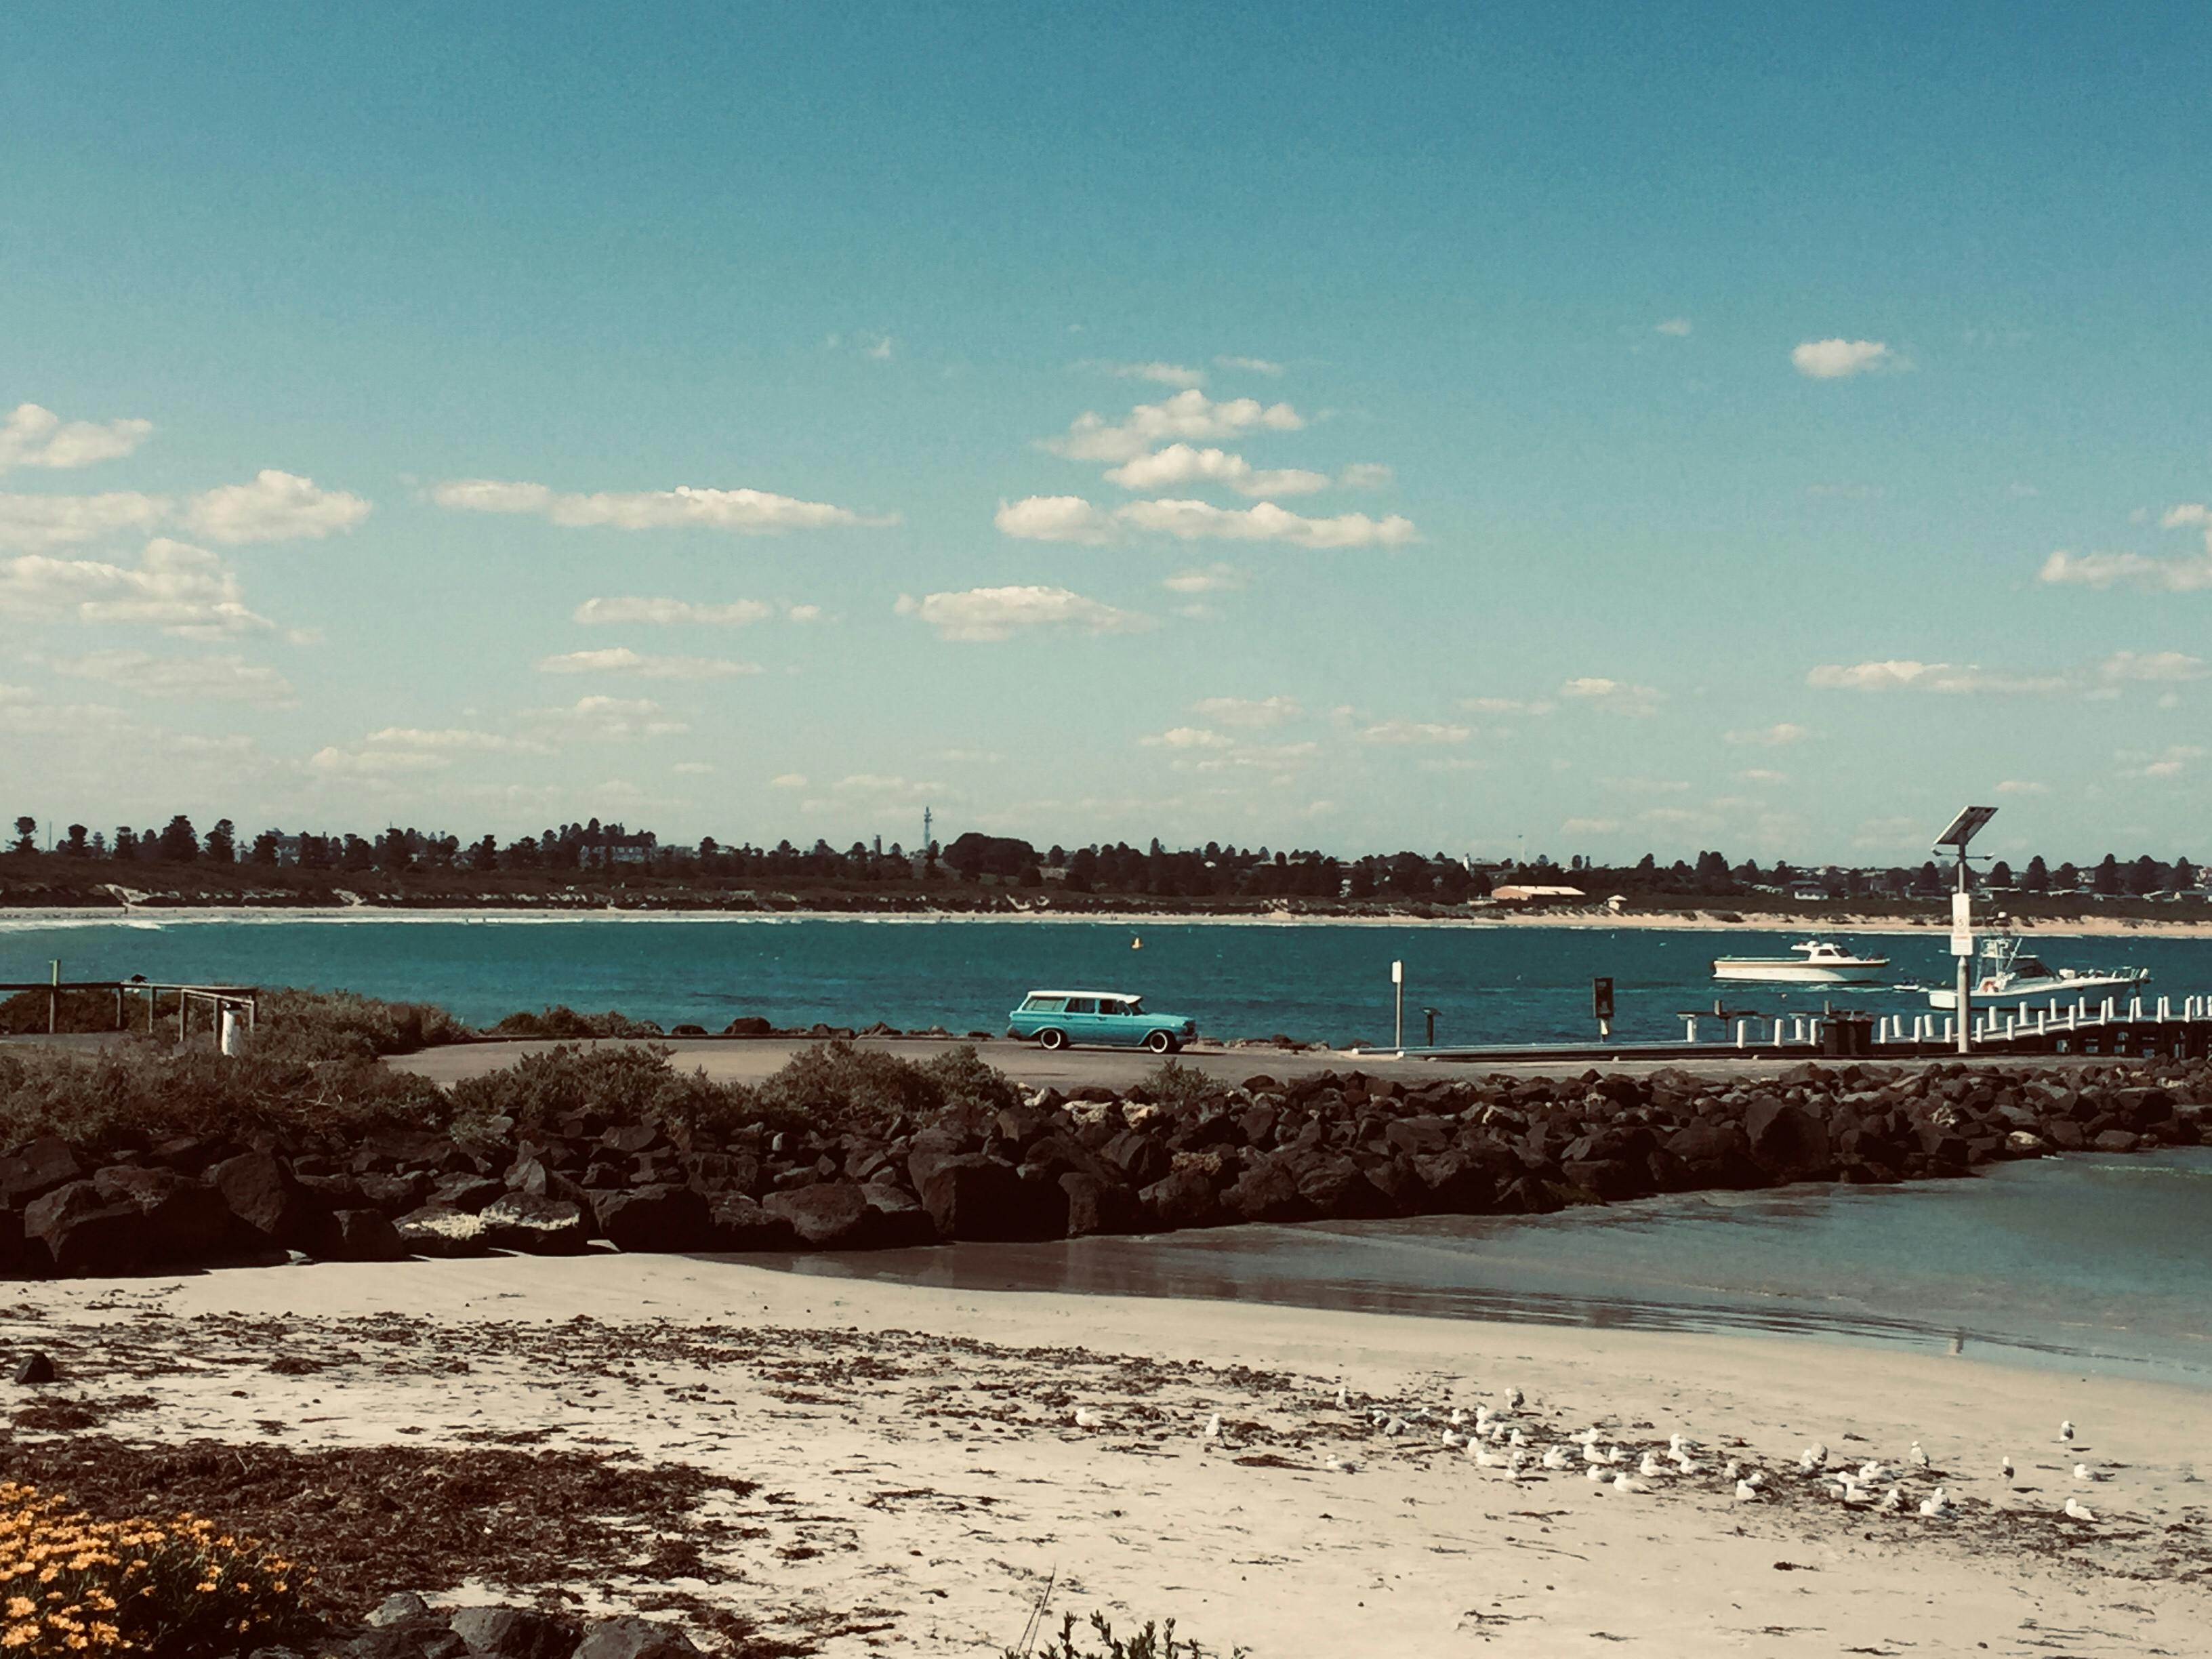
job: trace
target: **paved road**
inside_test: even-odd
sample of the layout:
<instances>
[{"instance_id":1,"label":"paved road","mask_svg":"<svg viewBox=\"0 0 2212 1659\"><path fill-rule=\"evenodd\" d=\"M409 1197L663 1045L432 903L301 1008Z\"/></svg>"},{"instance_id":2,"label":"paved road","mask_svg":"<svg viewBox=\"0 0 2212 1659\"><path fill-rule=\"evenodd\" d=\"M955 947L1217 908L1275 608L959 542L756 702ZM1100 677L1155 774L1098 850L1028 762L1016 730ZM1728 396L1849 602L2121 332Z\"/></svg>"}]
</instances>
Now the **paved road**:
<instances>
[{"instance_id":1,"label":"paved road","mask_svg":"<svg viewBox=\"0 0 2212 1659\"><path fill-rule=\"evenodd\" d=\"M1182 1065L1232 1083L1261 1073L1285 1080L1330 1069L1394 1077L1410 1084L1437 1077L1575 1075L1595 1064L1598 1070L1640 1075L1670 1065L1719 1076L1767 1076L1802 1060L1765 1058L1685 1060L1663 1057L1501 1062L1494 1060L1451 1061L1310 1051L1293 1053L1257 1048L1231 1050L1192 1049L1177 1057ZM1031 1044L1000 1040L975 1045L986 1061L1025 1085L1069 1090L1086 1084L1122 1089L1156 1069L1159 1060L1140 1050L1075 1049L1048 1053ZM663 1039L680 1067L701 1070L714 1080L751 1083L763 1079L812 1042L803 1039ZM434 1049L391 1061L445 1084L513 1065L520 1056L558 1046L550 1042L532 1040L466 1044ZM862 1039L854 1046L921 1060L956 1045L941 1041L921 1039Z\"/></svg>"}]
</instances>

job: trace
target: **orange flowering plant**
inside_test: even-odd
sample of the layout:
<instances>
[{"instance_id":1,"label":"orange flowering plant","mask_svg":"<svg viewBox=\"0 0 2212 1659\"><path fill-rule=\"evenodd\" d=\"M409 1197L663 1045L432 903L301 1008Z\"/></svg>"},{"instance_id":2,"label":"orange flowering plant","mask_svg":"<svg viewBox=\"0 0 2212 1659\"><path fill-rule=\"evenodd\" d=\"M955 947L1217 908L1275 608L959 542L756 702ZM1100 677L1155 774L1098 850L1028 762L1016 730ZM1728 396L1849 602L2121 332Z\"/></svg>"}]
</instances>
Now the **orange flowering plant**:
<instances>
[{"instance_id":1,"label":"orange flowering plant","mask_svg":"<svg viewBox=\"0 0 2212 1659\"><path fill-rule=\"evenodd\" d=\"M301 1573L258 1542L219 1533L213 1522L185 1513L168 1521L100 1522L29 1486L0 1482L0 1656L34 1656L220 1650L298 1611Z\"/></svg>"}]
</instances>

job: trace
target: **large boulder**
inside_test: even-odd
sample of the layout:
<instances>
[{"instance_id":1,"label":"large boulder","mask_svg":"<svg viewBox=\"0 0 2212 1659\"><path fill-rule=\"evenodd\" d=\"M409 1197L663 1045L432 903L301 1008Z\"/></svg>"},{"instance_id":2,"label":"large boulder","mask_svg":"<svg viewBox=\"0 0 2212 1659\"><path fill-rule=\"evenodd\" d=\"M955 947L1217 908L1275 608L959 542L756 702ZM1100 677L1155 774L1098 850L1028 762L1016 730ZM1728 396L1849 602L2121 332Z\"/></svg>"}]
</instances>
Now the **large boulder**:
<instances>
[{"instance_id":1,"label":"large boulder","mask_svg":"<svg viewBox=\"0 0 2212 1659\"><path fill-rule=\"evenodd\" d=\"M599 1232L623 1251L678 1253L714 1248L708 1202L705 1196L685 1187L657 1183L632 1189L592 1193L592 1207Z\"/></svg>"},{"instance_id":2,"label":"large boulder","mask_svg":"<svg viewBox=\"0 0 2212 1659\"><path fill-rule=\"evenodd\" d=\"M479 1213L428 1204L398 1218L392 1224L404 1249L410 1254L435 1257L464 1257L487 1255L491 1248L484 1219Z\"/></svg>"},{"instance_id":3,"label":"large boulder","mask_svg":"<svg viewBox=\"0 0 2212 1659\"><path fill-rule=\"evenodd\" d=\"M143 1264L155 1267L199 1261L219 1252L231 1234L234 1218L219 1194L206 1185L167 1169L119 1166L100 1170L92 1179L96 1192L106 1200L132 1204L138 1209L143 1231L137 1256Z\"/></svg>"},{"instance_id":4,"label":"large boulder","mask_svg":"<svg viewBox=\"0 0 2212 1659\"><path fill-rule=\"evenodd\" d=\"M573 1659L697 1659L700 1651L678 1628L631 1616L607 1620L591 1628L574 1653Z\"/></svg>"},{"instance_id":5,"label":"large boulder","mask_svg":"<svg viewBox=\"0 0 2212 1659\"><path fill-rule=\"evenodd\" d=\"M351 1208L333 1211L318 1238L318 1254L331 1261L378 1261L399 1260L409 1253L391 1218L379 1209Z\"/></svg>"},{"instance_id":6,"label":"large boulder","mask_svg":"<svg viewBox=\"0 0 2212 1659\"><path fill-rule=\"evenodd\" d=\"M864 1182L860 1190L877 1214L878 1247L896 1248L927 1245L938 1241L939 1233L928 1212L915 1197L887 1180Z\"/></svg>"},{"instance_id":7,"label":"large boulder","mask_svg":"<svg viewBox=\"0 0 2212 1659\"><path fill-rule=\"evenodd\" d=\"M1136 1201L1127 1188L1101 1176L1071 1170L1057 1178L1066 1200L1066 1233L1069 1237L1130 1231L1138 1224L1139 1214Z\"/></svg>"},{"instance_id":8,"label":"large boulder","mask_svg":"<svg viewBox=\"0 0 2212 1659\"><path fill-rule=\"evenodd\" d=\"M589 1231L581 1206L572 1201L514 1193L504 1194L477 1212L483 1224L485 1242L491 1247L535 1255L578 1254L586 1249Z\"/></svg>"},{"instance_id":9,"label":"large boulder","mask_svg":"<svg viewBox=\"0 0 2212 1659\"><path fill-rule=\"evenodd\" d=\"M207 1176L241 1228L256 1243L266 1248L301 1248L309 1241L318 1213L313 1200L278 1158L267 1152L252 1152L215 1164Z\"/></svg>"},{"instance_id":10,"label":"large boulder","mask_svg":"<svg viewBox=\"0 0 2212 1659\"><path fill-rule=\"evenodd\" d=\"M1309 1218L1314 1212L1299 1188L1297 1176L1288 1156L1270 1156L1257 1161L1219 1194L1222 1207L1237 1220L1249 1223L1268 1222L1291 1222Z\"/></svg>"},{"instance_id":11,"label":"large boulder","mask_svg":"<svg viewBox=\"0 0 2212 1659\"><path fill-rule=\"evenodd\" d=\"M1001 1159L974 1153L937 1158L916 1193L939 1234L947 1238L973 1240L1012 1240L1054 1236L1043 1224L1031 1189L1013 1165Z\"/></svg>"},{"instance_id":12,"label":"large boulder","mask_svg":"<svg viewBox=\"0 0 2212 1659\"><path fill-rule=\"evenodd\" d=\"M1299 1194L1317 1217L1334 1219L1378 1218L1392 1213L1392 1200L1350 1157L1324 1152L1298 1154L1295 1164Z\"/></svg>"},{"instance_id":13,"label":"large boulder","mask_svg":"<svg viewBox=\"0 0 2212 1659\"><path fill-rule=\"evenodd\" d=\"M1760 1171L1752 1158L1749 1143L1742 1130L1732 1124L1700 1121L1688 1125L1665 1141L1663 1150L1679 1161L1687 1172L1684 1188L1746 1189L1761 1184Z\"/></svg>"},{"instance_id":14,"label":"large boulder","mask_svg":"<svg viewBox=\"0 0 2212 1659\"><path fill-rule=\"evenodd\" d=\"M1188 1166L1176 1170L1140 1190L1139 1196L1151 1224L1160 1231L1215 1224L1224 1219L1212 1181L1202 1167Z\"/></svg>"},{"instance_id":15,"label":"large boulder","mask_svg":"<svg viewBox=\"0 0 2212 1659\"><path fill-rule=\"evenodd\" d=\"M764 1209L790 1223L802 1245L813 1249L868 1249L876 1246L883 1226L878 1212L857 1182L826 1182L773 1193L763 1200Z\"/></svg>"},{"instance_id":16,"label":"large boulder","mask_svg":"<svg viewBox=\"0 0 2212 1659\"><path fill-rule=\"evenodd\" d=\"M797 1234L788 1220L765 1209L759 1202L741 1194L725 1194L711 1200L709 1215L710 1248L719 1251L744 1252L788 1250L797 1244Z\"/></svg>"},{"instance_id":17,"label":"large boulder","mask_svg":"<svg viewBox=\"0 0 2212 1659\"><path fill-rule=\"evenodd\" d=\"M1744 1132L1753 1162L1770 1176L1783 1182L1815 1177L1832 1172L1832 1163L1825 1122L1804 1108L1783 1101L1763 1099L1753 1102L1744 1114Z\"/></svg>"},{"instance_id":18,"label":"large boulder","mask_svg":"<svg viewBox=\"0 0 2212 1659\"><path fill-rule=\"evenodd\" d=\"M575 1626L553 1615L526 1608L499 1607L471 1607L454 1611L449 1621L450 1632L465 1643L470 1655L485 1659L569 1659L579 1645L580 1633Z\"/></svg>"},{"instance_id":19,"label":"large boulder","mask_svg":"<svg viewBox=\"0 0 2212 1659\"><path fill-rule=\"evenodd\" d=\"M0 1208L21 1209L30 1202L69 1182L82 1179L86 1172L66 1142L53 1135L37 1138L0 1158Z\"/></svg>"},{"instance_id":20,"label":"large boulder","mask_svg":"<svg viewBox=\"0 0 2212 1659\"><path fill-rule=\"evenodd\" d=\"M78 1180L60 1186L32 1201L22 1212L25 1238L44 1248L56 1272L64 1274L117 1273L137 1265L143 1240L143 1215L136 1202L104 1196L91 1180Z\"/></svg>"}]
</instances>

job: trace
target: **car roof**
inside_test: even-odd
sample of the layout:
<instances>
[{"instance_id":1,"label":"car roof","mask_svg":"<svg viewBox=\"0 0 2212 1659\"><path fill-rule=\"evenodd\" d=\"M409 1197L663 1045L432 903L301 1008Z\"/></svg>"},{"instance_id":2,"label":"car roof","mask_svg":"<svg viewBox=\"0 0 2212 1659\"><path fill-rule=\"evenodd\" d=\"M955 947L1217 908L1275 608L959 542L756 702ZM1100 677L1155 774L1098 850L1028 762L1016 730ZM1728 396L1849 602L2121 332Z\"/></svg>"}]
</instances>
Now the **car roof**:
<instances>
[{"instance_id":1,"label":"car roof","mask_svg":"<svg viewBox=\"0 0 2212 1659\"><path fill-rule=\"evenodd\" d=\"M1025 999L1038 997L1109 997L1117 1000L1140 1000L1138 994L1116 991L1089 990L1036 989L1026 994Z\"/></svg>"}]
</instances>

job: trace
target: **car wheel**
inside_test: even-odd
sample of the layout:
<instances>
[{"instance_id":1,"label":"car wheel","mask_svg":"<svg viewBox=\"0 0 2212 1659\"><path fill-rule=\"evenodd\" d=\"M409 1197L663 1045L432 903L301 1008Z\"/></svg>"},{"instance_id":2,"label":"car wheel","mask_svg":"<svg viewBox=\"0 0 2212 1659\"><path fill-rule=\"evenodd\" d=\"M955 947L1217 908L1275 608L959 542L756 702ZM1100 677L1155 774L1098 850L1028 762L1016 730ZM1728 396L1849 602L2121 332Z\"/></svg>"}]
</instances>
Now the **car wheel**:
<instances>
[{"instance_id":1,"label":"car wheel","mask_svg":"<svg viewBox=\"0 0 2212 1659\"><path fill-rule=\"evenodd\" d=\"M1156 1030L1147 1034L1144 1046L1153 1054L1166 1054L1173 1053L1176 1046L1174 1036L1167 1031Z\"/></svg>"},{"instance_id":2,"label":"car wheel","mask_svg":"<svg viewBox=\"0 0 2212 1659\"><path fill-rule=\"evenodd\" d=\"M1038 1032L1037 1040L1041 1048L1055 1051L1066 1048L1069 1042L1065 1032L1055 1028L1047 1028Z\"/></svg>"}]
</instances>

